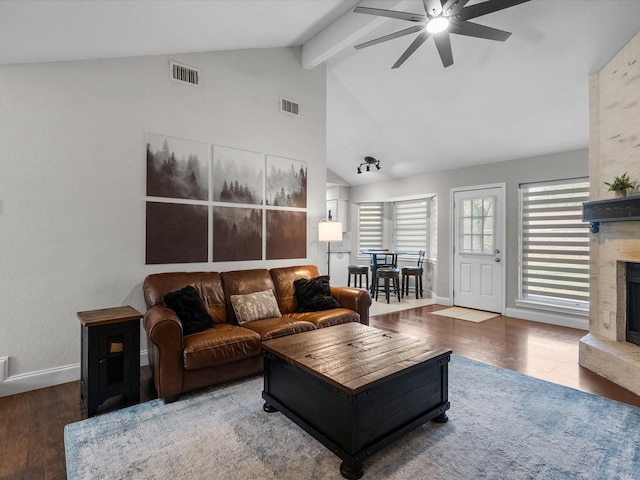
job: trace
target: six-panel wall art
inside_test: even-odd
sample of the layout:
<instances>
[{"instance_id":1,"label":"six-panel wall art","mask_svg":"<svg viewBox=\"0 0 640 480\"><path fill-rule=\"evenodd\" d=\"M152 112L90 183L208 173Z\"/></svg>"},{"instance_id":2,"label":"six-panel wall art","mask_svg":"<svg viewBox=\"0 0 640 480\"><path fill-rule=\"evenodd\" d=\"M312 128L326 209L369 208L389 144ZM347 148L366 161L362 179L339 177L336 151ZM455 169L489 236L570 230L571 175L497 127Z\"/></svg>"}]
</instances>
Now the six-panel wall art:
<instances>
[{"instance_id":1,"label":"six-panel wall art","mask_svg":"<svg viewBox=\"0 0 640 480\"><path fill-rule=\"evenodd\" d=\"M271 155L155 134L146 133L147 190L146 195L146 264L158 264L306 258L307 169L305 162Z\"/></svg>"}]
</instances>

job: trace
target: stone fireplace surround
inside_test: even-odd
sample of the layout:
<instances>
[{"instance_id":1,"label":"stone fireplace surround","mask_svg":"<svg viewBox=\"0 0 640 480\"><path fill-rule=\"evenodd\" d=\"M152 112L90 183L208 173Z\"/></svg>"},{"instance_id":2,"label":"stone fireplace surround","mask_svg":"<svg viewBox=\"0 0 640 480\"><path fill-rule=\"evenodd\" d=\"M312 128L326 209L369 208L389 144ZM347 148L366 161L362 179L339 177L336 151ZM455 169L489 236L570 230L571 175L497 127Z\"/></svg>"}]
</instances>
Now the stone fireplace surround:
<instances>
[{"instance_id":1,"label":"stone fireplace surround","mask_svg":"<svg viewBox=\"0 0 640 480\"><path fill-rule=\"evenodd\" d=\"M626 262L640 262L640 221L601 222L599 232L590 236L590 298L589 333L580 341L579 364L635 393L640 395L640 346L626 342ZM640 32L599 72L589 76L589 127L590 131L589 156L590 197L592 201L614 198L603 183L627 172L632 179L640 180L640 87Z\"/></svg>"},{"instance_id":2,"label":"stone fireplace surround","mask_svg":"<svg viewBox=\"0 0 640 480\"><path fill-rule=\"evenodd\" d=\"M581 339L579 352L579 361L581 365L639 395L640 395L640 346L626 342L626 262L640 262L640 221L633 225L629 222L601 225L601 235L604 229L606 238L602 245L607 245L604 256L599 265L594 265L593 250L592 246L591 285L591 302L589 334ZM597 237L591 241L599 242Z\"/></svg>"}]
</instances>

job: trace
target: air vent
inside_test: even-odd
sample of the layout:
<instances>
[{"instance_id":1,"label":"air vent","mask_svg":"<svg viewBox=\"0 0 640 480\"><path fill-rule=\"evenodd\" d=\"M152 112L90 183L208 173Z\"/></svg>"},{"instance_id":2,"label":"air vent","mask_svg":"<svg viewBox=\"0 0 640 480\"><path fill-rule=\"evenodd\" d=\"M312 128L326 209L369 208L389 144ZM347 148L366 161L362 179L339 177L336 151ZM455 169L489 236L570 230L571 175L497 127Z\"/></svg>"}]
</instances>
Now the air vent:
<instances>
[{"instance_id":1,"label":"air vent","mask_svg":"<svg viewBox=\"0 0 640 480\"><path fill-rule=\"evenodd\" d=\"M284 98L281 98L281 110L282 112L297 116L299 115L299 103L296 102L292 100Z\"/></svg>"},{"instance_id":2,"label":"air vent","mask_svg":"<svg viewBox=\"0 0 640 480\"><path fill-rule=\"evenodd\" d=\"M200 74L199 70L183 65L174 62L170 62L171 75L171 79L180 82L195 86L199 86L200 78Z\"/></svg>"}]
</instances>

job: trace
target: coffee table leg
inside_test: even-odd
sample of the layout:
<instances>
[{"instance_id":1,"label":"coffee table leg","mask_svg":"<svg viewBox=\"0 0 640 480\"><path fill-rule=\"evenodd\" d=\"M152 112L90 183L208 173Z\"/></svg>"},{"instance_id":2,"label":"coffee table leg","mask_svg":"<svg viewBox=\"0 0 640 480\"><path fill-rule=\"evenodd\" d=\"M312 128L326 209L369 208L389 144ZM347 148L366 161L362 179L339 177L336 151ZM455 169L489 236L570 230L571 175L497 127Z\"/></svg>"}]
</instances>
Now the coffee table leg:
<instances>
[{"instance_id":1,"label":"coffee table leg","mask_svg":"<svg viewBox=\"0 0 640 480\"><path fill-rule=\"evenodd\" d=\"M444 423L448 422L449 419L447 413L445 412L438 416L433 419L434 422L439 423Z\"/></svg>"},{"instance_id":2,"label":"coffee table leg","mask_svg":"<svg viewBox=\"0 0 640 480\"><path fill-rule=\"evenodd\" d=\"M263 408L264 411L270 413L276 412L278 410L274 407L268 401L264 403Z\"/></svg>"},{"instance_id":3,"label":"coffee table leg","mask_svg":"<svg viewBox=\"0 0 640 480\"><path fill-rule=\"evenodd\" d=\"M364 472L362 465L362 463L354 459L349 459L343 461L340 466L340 472L345 479L351 480L355 480L359 479L363 476Z\"/></svg>"}]
</instances>

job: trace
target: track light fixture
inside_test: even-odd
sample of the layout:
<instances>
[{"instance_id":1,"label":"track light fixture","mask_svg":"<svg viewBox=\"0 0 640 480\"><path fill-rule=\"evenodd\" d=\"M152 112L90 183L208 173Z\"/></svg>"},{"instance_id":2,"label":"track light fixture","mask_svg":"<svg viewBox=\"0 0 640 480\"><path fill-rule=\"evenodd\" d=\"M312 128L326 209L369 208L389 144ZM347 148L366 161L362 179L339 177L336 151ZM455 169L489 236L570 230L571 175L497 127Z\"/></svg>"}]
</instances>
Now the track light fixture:
<instances>
[{"instance_id":1,"label":"track light fixture","mask_svg":"<svg viewBox=\"0 0 640 480\"><path fill-rule=\"evenodd\" d=\"M366 171L371 171L371 166L375 166L377 170L381 169L380 163L381 162L373 157L368 156L364 158L364 162L363 162L359 165L357 169L357 173L360 174L362 173L362 166L366 166Z\"/></svg>"}]
</instances>

